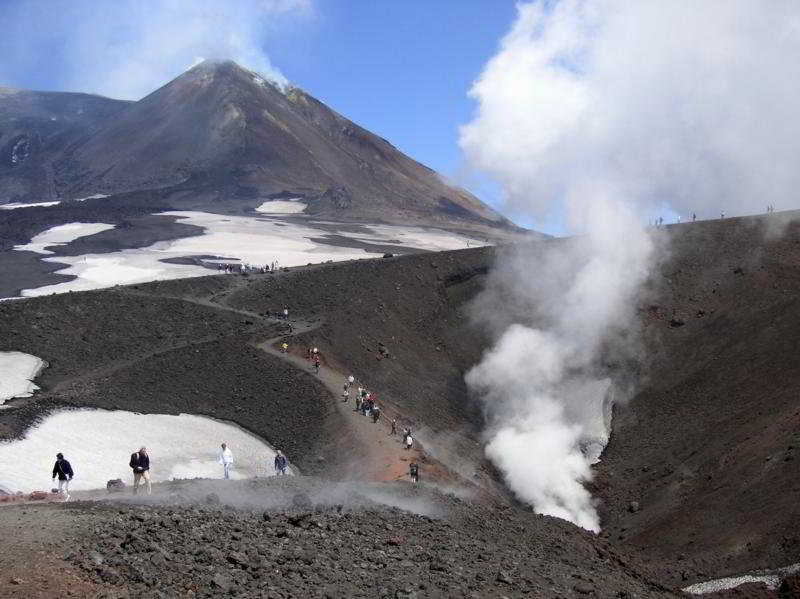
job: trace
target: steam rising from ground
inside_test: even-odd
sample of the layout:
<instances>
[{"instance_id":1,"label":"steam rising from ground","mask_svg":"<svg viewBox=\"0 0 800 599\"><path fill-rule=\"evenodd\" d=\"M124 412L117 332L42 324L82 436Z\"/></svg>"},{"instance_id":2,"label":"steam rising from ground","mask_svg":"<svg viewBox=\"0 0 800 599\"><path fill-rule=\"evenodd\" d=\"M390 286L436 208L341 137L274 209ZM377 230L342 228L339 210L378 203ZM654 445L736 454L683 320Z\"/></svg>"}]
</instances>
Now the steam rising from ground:
<instances>
[{"instance_id":1,"label":"steam rising from ground","mask_svg":"<svg viewBox=\"0 0 800 599\"><path fill-rule=\"evenodd\" d=\"M787 208L800 183L796 161L800 148L800 122L795 103L800 87L800 6L790 0L765 3L726 0L655 2L627 2L623 0L564 0L521 4L517 20L469 93L479 103L476 117L461 130L461 144L471 163L502 183L509 208L541 224L553 224L579 237L547 243L547 248L521 248L501 257L483 296L474 305L475 316L488 325L497 342L467 377L468 384L485 398L490 424L487 454L503 470L512 489L539 512L560 516L595 531L599 524L592 500L582 483L590 478L590 456L581 449L602 430L603 400L610 383L599 364L612 334L625 330L638 289L655 255L652 239L641 227L648 217L697 214L699 218L764 211L766 204Z\"/></svg>"},{"instance_id":2,"label":"steam rising from ground","mask_svg":"<svg viewBox=\"0 0 800 599\"><path fill-rule=\"evenodd\" d=\"M287 80L270 62L263 48L265 41L280 29L285 30L297 19L304 19L313 14L312 0L238 0L234 2L220 2L213 0L154 0L146 1L60 0L49 2L21 1L3 7L0 22L4 35L0 43L0 83L13 85L20 81L31 87L31 73L42 72L43 86L71 91L93 92L113 97L137 100L187 69L203 58L229 58L283 85Z\"/></svg>"}]
</instances>

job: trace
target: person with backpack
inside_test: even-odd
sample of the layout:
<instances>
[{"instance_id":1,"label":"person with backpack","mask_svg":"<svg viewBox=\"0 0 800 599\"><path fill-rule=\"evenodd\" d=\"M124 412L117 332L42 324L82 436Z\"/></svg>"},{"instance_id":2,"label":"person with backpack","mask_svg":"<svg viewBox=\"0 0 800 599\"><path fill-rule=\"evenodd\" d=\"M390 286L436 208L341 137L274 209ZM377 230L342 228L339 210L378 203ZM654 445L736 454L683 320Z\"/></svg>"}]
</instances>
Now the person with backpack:
<instances>
[{"instance_id":1,"label":"person with backpack","mask_svg":"<svg viewBox=\"0 0 800 599\"><path fill-rule=\"evenodd\" d=\"M413 445L413 439L410 431L408 431L406 435L404 440L405 442L405 449L408 450L412 449Z\"/></svg>"},{"instance_id":2,"label":"person with backpack","mask_svg":"<svg viewBox=\"0 0 800 599\"><path fill-rule=\"evenodd\" d=\"M221 450L219 454L218 461L223 466L225 479L230 479L230 470L233 468L234 458L230 448L227 447L226 443L221 443Z\"/></svg>"},{"instance_id":3,"label":"person with backpack","mask_svg":"<svg viewBox=\"0 0 800 599\"><path fill-rule=\"evenodd\" d=\"M274 459L274 466L276 475L286 475L287 470L288 466L288 459L284 456L280 450L277 450L276 455Z\"/></svg>"},{"instance_id":4,"label":"person with backpack","mask_svg":"<svg viewBox=\"0 0 800 599\"><path fill-rule=\"evenodd\" d=\"M315 372L318 376L320 369L321 364L320 361L319 356L318 355L315 359L314 364Z\"/></svg>"},{"instance_id":5,"label":"person with backpack","mask_svg":"<svg viewBox=\"0 0 800 599\"><path fill-rule=\"evenodd\" d=\"M412 461L409 466L409 473L411 482L418 483L419 479L419 468L418 464L414 461Z\"/></svg>"},{"instance_id":6,"label":"person with backpack","mask_svg":"<svg viewBox=\"0 0 800 599\"><path fill-rule=\"evenodd\" d=\"M150 462L146 447L141 447L139 451L132 454L128 465L132 468L134 477L133 492L134 495L138 494L138 488L142 480L146 481L147 493L149 496L152 490L151 486L150 469Z\"/></svg>"},{"instance_id":7,"label":"person with backpack","mask_svg":"<svg viewBox=\"0 0 800 599\"><path fill-rule=\"evenodd\" d=\"M62 453L57 453L55 464L52 471L52 477L54 481L58 477L58 487L59 493L64 490L66 494L66 498L69 499L69 484L74 476L74 473L70 463L64 457Z\"/></svg>"},{"instance_id":8,"label":"person with backpack","mask_svg":"<svg viewBox=\"0 0 800 599\"><path fill-rule=\"evenodd\" d=\"M288 343L284 342L283 342L281 346L281 349L282 353L288 353Z\"/></svg>"},{"instance_id":9,"label":"person with backpack","mask_svg":"<svg viewBox=\"0 0 800 599\"><path fill-rule=\"evenodd\" d=\"M379 406L375 405L374 405L371 412L373 421L373 423L377 423L380 417L380 410Z\"/></svg>"}]
</instances>

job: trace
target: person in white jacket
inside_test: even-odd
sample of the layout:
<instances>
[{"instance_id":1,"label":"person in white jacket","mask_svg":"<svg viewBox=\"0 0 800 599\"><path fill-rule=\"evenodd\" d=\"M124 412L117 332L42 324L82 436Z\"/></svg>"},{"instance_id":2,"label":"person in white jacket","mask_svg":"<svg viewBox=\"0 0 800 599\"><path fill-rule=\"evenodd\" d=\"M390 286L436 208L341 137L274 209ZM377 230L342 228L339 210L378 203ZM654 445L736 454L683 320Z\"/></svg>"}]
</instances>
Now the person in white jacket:
<instances>
[{"instance_id":1,"label":"person in white jacket","mask_svg":"<svg viewBox=\"0 0 800 599\"><path fill-rule=\"evenodd\" d=\"M226 443L221 443L221 450L219 454L218 461L223 466L224 470L224 478L229 480L230 476L230 471L232 467L234 462L234 458L230 448L227 447Z\"/></svg>"}]
</instances>

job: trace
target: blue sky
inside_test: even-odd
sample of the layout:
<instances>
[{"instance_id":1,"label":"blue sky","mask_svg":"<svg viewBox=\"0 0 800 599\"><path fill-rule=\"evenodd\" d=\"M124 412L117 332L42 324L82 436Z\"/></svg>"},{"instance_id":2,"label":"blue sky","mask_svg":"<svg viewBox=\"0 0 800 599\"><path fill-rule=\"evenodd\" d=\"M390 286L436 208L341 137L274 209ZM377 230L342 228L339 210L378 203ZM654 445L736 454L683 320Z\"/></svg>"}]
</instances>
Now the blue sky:
<instances>
[{"instance_id":1,"label":"blue sky","mask_svg":"<svg viewBox=\"0 0 800 599\"><path fill-rule=\"evenodd\" d=\"M463 156L458 144L458 127L470 119L475 106L467 96L468 89L486 62L496 51L499 40L509 28L517 12L513 1L457 0L394 2L361 2L357 10L352 10L353 2L323 0L318 4L319 18L307 35L288 43L267 43L267 49L274 62L292 81L341 113L390 141L409 155L462 184L484 188L479 181L465 171Z\"/></svg>"},{"instance_id":2,"label":"blue sky","mask_svg":"<svg viewBox=\"0 0 800 599\"><path fill-rule=\"evenodd\" d=\"M118 0L110 3L103 0L0 0L0 27L9 34L0 39L0 85L38 89L97 92L116 97L135 98L171 79L189 66L194 57L231 57L263 71L275 68L286 77L345 116L385 138L405 152L493 204L499 195L497 186L467 167L458 144L458 127L470 120L475 106L466 93L513 22L517 8L512 0L361 1L343 0L239 0L225 5L211 0Z\"/></svg>"}]
</instances>

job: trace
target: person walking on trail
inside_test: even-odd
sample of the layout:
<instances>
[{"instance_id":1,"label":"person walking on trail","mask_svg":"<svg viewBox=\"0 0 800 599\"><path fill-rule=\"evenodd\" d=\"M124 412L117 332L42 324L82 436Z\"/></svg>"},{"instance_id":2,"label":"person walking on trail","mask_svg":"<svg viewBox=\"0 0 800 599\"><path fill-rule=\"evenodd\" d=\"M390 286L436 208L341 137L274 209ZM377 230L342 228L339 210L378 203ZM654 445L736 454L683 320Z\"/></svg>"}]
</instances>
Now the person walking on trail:
<instances>
[{"instance_id":1,"label":"person walking on trail","mask_svg":"<svg viewBox=\"0 0 800 599\"><path fill-rule=\"evenodd\" d=\"M397 423L396 419L392 419L391 424L391 430L390 435L394 436L395 435L397 434Z\"/></svg>"},{"instance_id":2,"label":"person walking on trail","mask_svg":"<svg viewBox=\"0 0 800 599\"><path fill-rule=\"evenodd\" d=\"M277 450L276 455L274 459L274 468L277 475L286 475L288 464L288 459L284 456L280 450Z\"/></svg>"},{"instance_id":3,"label":"person walking on trail","mask_svg":"<svg viewBox=\"0 0 800 599\"><path fill-rule=\"evenodd\" d=\"M74 473L70 463L64 457L62 453L57 453L55 464L52 471L52 477L54 481L58 477L58 487L59 493L64 490L67 499L69 499L69 484L74 476Z\"/></svg>"},{"instance_id":4,"label":"person walking on trail","mask_svg":"<svg viewBox=\"0 0 800 599\"><path fill-rule=\"evenodd\" d=\"M419 466L416 462L412 461L409 466L409 473L411 482L418 483L419 479Z\"/></svg>"},{"instance_id":5,"label":"person walking on trail","mask_svg":"<svg viewBox=\"0 0 800 599\"><path fill-rule=\"evenodd\" d=\"M318 376L320 369L320 360L318 356L315 359L314 364L315 372Z\"/></svg>"},{"instance_id":6,"label":"person walking on trail","mask_svg":"<svg viewBox=\"0 0 800 599\"><path fill-rule=\"evenodd\" d=\"M361 411L363 400L360 394L357 394L355 400L355 411L357 412Z\"/></svg>"},{"instance_id":7,"label":"person walking on trail","mask_svg":"<svg viewBox=\"0 0 800 599\"><path fill-rule=\"evenodd\" d=\"M372 415L373 423L377 423L380 417L380 410L379 406L375 405L372 410Z\"/></svg>"},{"instance_id":8,"label":"person walking on trail","mask_svg":"<svg viewBox=\"0 0 800 599\"><path fill-rule=\"evenodd\" d=\"M349 390L346 385L345 387L342 394L342 399L343 403L347 403L349 400L350 392L349 394Z\"/></svg>"},{"instance_id":9,"label":"person walking on trail","mask_svg":"<svg viewBox=\"0 0 800 599\"><path fill-rule=\"evenodd\" d=\"M281 349L282 353L288 353L288 343L284 342L283 342L281 346Z\"/></svg>"},{"instance_id":10,"label":"person walking on trail","mask_svg":"<svg viewBox=\"0 0 800 599\"><path fill-rule=\"evenodd\" d=\"M347 380L346 383L348 389L354 384L355 380L354 376L353 375L349 375Z\"/></svg>"},{"instance_id":11,"label":"person walking on trail","mask_svg":"<svg viewBox=\"0 0 800 599\"><path fill-rule=\"evenodd\" d=\"M142 480L146 481L147 493L149 496L152 492L150 473L150 462L146 447L141 447L139 451L132 454L129 465L132 468L134 477L133 492L134 495L138 494L138 488Z\"/></svg>"},{"instance_id":12,"label":"person walking on trail","mask_svg":"<svg viewBox=\"0 0 800 599\"><path fill-rule=\"evenodd\" d=\"M230 479L230 472L233 467L234 459L232 452L229 447L227 447L226 443L221 443L221 450L218 457L218 462L223 466L224 474L224 479Z\"/></svg>"},{"instance_id":13,"label":"person walking on trail","mask_svg":"<svg viewBox=\"0 0 800 599\"><path fill-rule=\"evenodd\" d=\"M289 318L289 312L288 307L284 307L283 312L283 316L284 320L288 320Z\"/></svg>"}]
</instances>

